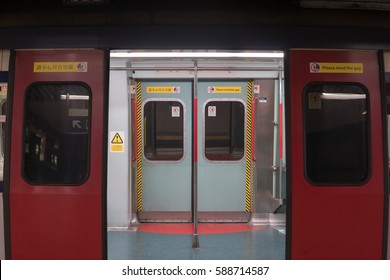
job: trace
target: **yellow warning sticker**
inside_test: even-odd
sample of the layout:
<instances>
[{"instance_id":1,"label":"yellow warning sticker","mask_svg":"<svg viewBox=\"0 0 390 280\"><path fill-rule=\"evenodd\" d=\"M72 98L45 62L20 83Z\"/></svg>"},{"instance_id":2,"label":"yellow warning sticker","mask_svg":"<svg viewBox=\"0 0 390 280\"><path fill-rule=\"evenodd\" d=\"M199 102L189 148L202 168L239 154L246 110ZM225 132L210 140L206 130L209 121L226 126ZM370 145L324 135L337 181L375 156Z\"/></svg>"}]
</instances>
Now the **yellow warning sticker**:
<instances>
[{"instance_id":1,"label":"yellow warning sticker","mask_svg":"<svg viewBox=\"0 0 390 280\"><path fill-rule=\"evenodd\" d=\"M212 93L210 94L217 93L223 93L238 94L242 93L242 87L240 86L208 86L208 93Z\"/></svg>"},{"instance_id":2,"label":"yellow warning sticker","mask_svg":"<svg viewBox=\"0 0 390 280\"><path fill-rule=\"evenodd\" d=\"M111 143L116 144L123 144L123 141L119 133L116 133L114 137L112 138Z\"/></svg>"},{"instance_id":3,"label":"yellow warning sticker","mask_svg":"<svg viewBox=\"0 0 390 280\"><path fill-rule=\"evenodd\" d=\"M364 70L363 63L333 63L315 62L311 62L310 65L310 73L353 73L360 74L364 73Z\"/></svg>"},{"instance_id":4,"label":"yellow warning sticker","mask_svg":"<svg viewBox=\"0 0 390 280\"><path fill-rule=\"evenodd\" d=\"M124 152L124 147L122 143L122 145L118 145L112 144L111 147L111 152Z\"/></svg>"},{"instance_id":5,"label":"yellow warning sticker","mask_svg":"<svg viewBox=\"0 0 390 280\"><path fill-rule=\"evenodd\" d=\"M33 72L38 73L53 73L58 72L56 73L73 72L87 72L88 70L88 63L86 62L34 62L34 67Z\"/></svg>"},{"instance_id":6,"label":"yellow warning sticker","mask_svg":"<svg viewBox=\"0 0 390 280\"><path fill-rule=\"evenodd\" d=\"M157 94L167 94L180 93L180 86L146 86L146 93Z\"/></svg>"},{"instance_id":7,"label":"yellow warning sticker","mask_svg":"<svg viewBox=\"0 0 390 280\"><path fill-rule=\"evenodd\" d=\"M124 152L124 144L125 138L124 140L125 135L123 131L111 131L110 134L110 151L113 152Z\"/></svg>"}]
</instances>

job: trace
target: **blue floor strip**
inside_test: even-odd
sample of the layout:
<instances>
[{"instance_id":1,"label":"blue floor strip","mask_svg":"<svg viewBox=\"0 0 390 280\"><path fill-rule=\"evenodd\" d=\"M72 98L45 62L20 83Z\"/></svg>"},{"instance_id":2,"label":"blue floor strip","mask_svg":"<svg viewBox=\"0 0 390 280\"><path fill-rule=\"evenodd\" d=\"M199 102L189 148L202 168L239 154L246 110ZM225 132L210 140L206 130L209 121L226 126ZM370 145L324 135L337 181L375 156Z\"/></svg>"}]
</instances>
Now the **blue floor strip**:
<instances>
[{"instance_id":1,"label":"blue floor strip","mask_svg":"<svg viewBox=\"0 0 390 280\"><path fill-rule=\"evenodd\" d=\"M273 228L268 227L264 229L237 233L199 235L200 248L196 249L192 249L192 236L184 234L165 234L131 231L108 231L108 258L112 260L217 260L278 260L285 259L285 234Z\"/></svg>"}]
</instances>

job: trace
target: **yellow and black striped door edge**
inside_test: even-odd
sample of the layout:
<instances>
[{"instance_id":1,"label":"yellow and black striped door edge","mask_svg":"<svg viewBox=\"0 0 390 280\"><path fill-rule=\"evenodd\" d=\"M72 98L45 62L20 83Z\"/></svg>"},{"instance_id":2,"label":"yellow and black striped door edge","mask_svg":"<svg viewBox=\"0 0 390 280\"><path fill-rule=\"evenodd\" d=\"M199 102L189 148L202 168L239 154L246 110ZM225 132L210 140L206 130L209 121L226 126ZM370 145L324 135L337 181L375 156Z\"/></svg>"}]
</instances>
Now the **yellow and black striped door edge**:
<instances>
[{"instance_id":1,"label":"yellow and black striped door edge","mask_svg":"<svg viewBox=\"0 0 390 280\"><path fill-rule=\"evenodd\" d=\"M245 190L246 194L245 199L246 199L245 204L245 210L248 212L252 212L252 194L253 174L252 151L252 112L253 108L252 104L253 98L253 79L247 82L247 104L246 135L246 160L245 173L246 171L245 178Z\"/></svg>"},{"instance_id":2,"label":"yellow and black striped door edge","mask_svg":"<svg viewBox=\"0 0 390 280\"><path fill-rule=\"evenodd\" d=\"M141 81L137 81L136 94L136 131L137 143L136 150L137 154L136 159L136 211L138 212L142 210L142 155L143 151L142 146L142 85Z\"/></svg>"}]
</instances>

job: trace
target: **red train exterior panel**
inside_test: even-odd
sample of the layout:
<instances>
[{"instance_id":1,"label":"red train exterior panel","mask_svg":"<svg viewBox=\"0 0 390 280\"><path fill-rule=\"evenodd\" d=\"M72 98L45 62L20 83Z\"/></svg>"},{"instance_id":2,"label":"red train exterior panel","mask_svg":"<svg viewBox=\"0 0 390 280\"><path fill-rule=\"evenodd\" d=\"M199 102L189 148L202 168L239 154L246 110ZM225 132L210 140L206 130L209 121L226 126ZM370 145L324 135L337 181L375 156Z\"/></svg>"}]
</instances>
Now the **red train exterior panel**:
<instances>
[{"instance_id":1,"label":"red train exterior panel","mask_svg":"<svg viewBox=\"0 0 390 280\"><path fill-rule=\"evenodd\" d=\"M384 195L384 172L381 103L378 59L376 51L331 51L291 50L290 55L290 80L291 142L290 175L291 217L290 221L291 259L382 259ZM303 111L303 95L304 87L310 82L354 82L363 84L368 90L370 144L369 157L371 176L362 186L313 186L305 177ZM363 73L314 73L310 71L310 63L359 63L363 65Z\"/></svg>"},{"instance_id":2,"label":"red train exterior panel","mask_svg":"<svg viewBox=\"0 0 390 280\"><path fill-rule=\"evenodd\" d=\"M81 51L73 50L54 51L16 51L15 64L15 75L13 97L10 168L9 184L10 240L10 258L15 259L101 259L105 257L104 217L103 192L104 187L103 176L104 172L103 168L104 102L104 51L96 50ZM31 185L22 176L22 161L24 148L23 137L23 130L25 98L26 87L37 82L81 82L90 86L92 99L89 128L90 132L89 177L80 185L73 186L49 185ZM87 62L87 71L79 72L44 72L34 71L34 62L48 63L65 62L81 62Z\"/></svg>"}]
</instances>

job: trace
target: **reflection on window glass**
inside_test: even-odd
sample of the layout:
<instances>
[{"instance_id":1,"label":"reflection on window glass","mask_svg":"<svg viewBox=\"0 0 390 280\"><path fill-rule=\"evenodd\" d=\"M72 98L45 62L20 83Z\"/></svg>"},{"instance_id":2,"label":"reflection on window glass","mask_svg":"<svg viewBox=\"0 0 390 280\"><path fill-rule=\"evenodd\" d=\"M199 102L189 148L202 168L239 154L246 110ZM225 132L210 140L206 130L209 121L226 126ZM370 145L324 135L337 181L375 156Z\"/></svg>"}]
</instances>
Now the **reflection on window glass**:
<instances>
[{"instance_id":1,"label":"reflection on window glass","mask_svg":"<svg viewBox=\"0 0 390 280\"><path fill-rule=\"evenodd\" d=\"M184 124L184 118L183 105L177 101L148 101L144 106L144 117L143 121L144 131L143 137L144 145L144 155L148 160L161 161L175 161L180 160L183 156Z\"/></svg>"},{"instance_id":2,"label":"reflection on window glass","mask_svg":"<svg viewBox=\"0 0 390 280\"><path fill-rule=\"evenodd\" d=\"M368 123L368 96L366 90L360 86L355 84L312 84L305 89L304 98L305 143L306 172L309 179L315 183L330 184L341 184L350 185L363 183L367 178L369 173Z\"/></svg>"},{"instance_id":3,"label":"reflection on window glass","mask_svg":"<svg viewBox=\"0 0 390 280\"><path fill-rule=\"evenodd\" d=\"M240 160L244 155L244 140L245 118L245 107L241 102L235 101L211 101L206 104L205 113L205 155L208 160L219 161L229 161Z\"/></svg>"},{"instance_id":4,"label":"reflection on window glass","mask_svg":"<svg viewBox=\"0 0 390 280\"><path fill-rule=\"evenodd\" d=\"M90 99L91 95L89 89L86 85L78 83L71 84L51 83L36 83L27 88L25 96L25 103L24 136L25 141L24 154L24 164L23 173L26 180L33 184L73 185L82 184L88 175L89 165L88 157L89 153L89 130L90 108Z\"/></svg>"}]
</instances>

